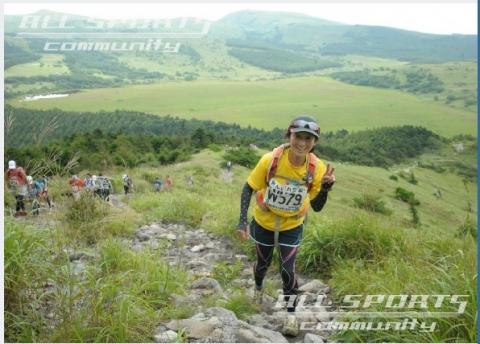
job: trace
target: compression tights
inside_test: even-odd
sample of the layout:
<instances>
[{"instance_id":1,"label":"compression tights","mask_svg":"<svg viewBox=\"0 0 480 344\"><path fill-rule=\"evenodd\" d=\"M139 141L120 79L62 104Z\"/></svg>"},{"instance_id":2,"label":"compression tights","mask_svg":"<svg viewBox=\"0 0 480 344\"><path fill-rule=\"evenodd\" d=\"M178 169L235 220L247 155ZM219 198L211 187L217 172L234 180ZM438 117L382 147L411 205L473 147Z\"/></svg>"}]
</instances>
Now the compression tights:
<instances>
[{"instance_id":1,"label":"compression tights","mask_svg":"<svg viewBox=\"0 0 480 344\"><path fill-rule=\"evenodd\" d=\"M283 292L285 296L290 295L298 295L298 283L295 274L295 260L298 248L299 247L294 247L279 245L280 271L283 284ZM274 246L267 246L256 243L257 262L254 265L254 270L255 284L258 289L262 288L264 279L267 271L272 261L273 256ZM287 307L287 311L294 311L296 307ZM284 301L288 301L288 297L287 299Z\"/></svg>"}]
</instances>

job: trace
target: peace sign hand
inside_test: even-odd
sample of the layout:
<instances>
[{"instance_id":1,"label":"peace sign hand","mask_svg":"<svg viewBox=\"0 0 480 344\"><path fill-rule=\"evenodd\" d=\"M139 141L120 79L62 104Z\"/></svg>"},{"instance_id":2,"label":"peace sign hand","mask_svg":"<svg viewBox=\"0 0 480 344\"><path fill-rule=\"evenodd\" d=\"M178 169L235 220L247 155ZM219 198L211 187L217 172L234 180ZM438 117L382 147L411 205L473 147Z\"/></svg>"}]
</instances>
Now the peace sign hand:
<instances>
[{"instance_id":1,"label":"peace sign hand","mask_svg":"<svg viewBox=\"0 0 480 344\"><path fill-rule=\"evenodd\" d=\"M321 180L322 188L323 189L328 190L332 187L336 180L336 179L333 173L335 169L329 164L327 164L327 169Z\"/></svg>"}]
</instances>

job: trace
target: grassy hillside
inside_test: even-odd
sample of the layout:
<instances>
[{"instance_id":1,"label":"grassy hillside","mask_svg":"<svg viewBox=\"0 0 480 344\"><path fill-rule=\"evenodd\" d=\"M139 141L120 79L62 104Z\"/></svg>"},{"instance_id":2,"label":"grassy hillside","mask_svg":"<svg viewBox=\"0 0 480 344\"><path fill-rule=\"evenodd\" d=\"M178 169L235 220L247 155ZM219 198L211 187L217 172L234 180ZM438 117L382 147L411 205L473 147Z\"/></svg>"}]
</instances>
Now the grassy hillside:
<instances>
[{"instance_id":1,"label":"grassy hillside","mask_svg":"<svg viewBox=\"0 0 480 344\"><path fill-rule=\"evenodd\" d=\"M268 45L274 44L278 47L297 50L314 51L326 55L332 55L359 54L365 56L381 57L407 61L438 62L456 60L476 60L475 35L435 35L378 26L352 25L347 25L299 14L271 12L242 11L228 15L213 25L211 33L219 37L242 39L247 43L254 45L261 43Z\"/></svg>"},{"instance_id":2,"label":"grassy hillside","mask_svg":"<svg viewBox=\"0 0 480 344\"><path fill-rule=\"evenodd\" d=\"M63 63L64 56L60 54L43 54L41 58L37 61L29 63L24 64L20 64L13 66L6 70L5 77L14 77L18 76L22 77L29 76L41 76L53 74L69 74L69 70L67 66Z\"/></svg>"},{"instance_id":3,"label":"grassy hillside","mask_svg":"<svg viewBox=\"0 0 480 344\"><path fill-rule=\"evenodd\" d=\"M144 224L159 220L185 223L195 228L200 227L213 235L230 239L236 252L251 254L251 243L241 245L233 235L238 216L240 190L250 170L236 165L231 183L222 179L220 166L222 153L205 150L189 161L169 166L142 167L127 171L134 181L135 191L131 197L119 197L122 208L110 207L96 202L92 208L87 198L78 205L60 195L69 189L65 178L53 177L50 183L50 192L59 206L54 212L16 222L7 215L6 234L6 334L9 341L150 341L157 325L163 320L183 318L190 314L187 309L175 307L170 297L171 293L183 294L191 282L182 270L166 267L160 255L161 251L133 251L127 244L133 240L135 230ZM471 200L475 208L476 185L467 184L472 194L463 193L461 178L452 174L441 175L430 170L414 169L419 184L412 185L403 180L395 181L388 178L394 171L334 163L336 170L337 182L323 211L309 216L305 237L298 261L298 269L300 273L322 278L333 287L332 298L340 298L347 294L427 294L432 293L469 295L466 313L456 318L436 319L440 327L433 333L402 331L355 331L338 333L336 339L345 342L474 342L476 338L474 312L476 296L476 248L474 239L466 232L461 236L459 228L466 223L465 201ZM353 199L365 192L380 194L393 213L388 217L353 207ZM419 207L421 226L412 226L406 204L392 198L393 190L399 186L412 190L421 203ZM83 279L69 260L69 252L87 252L90 258L84 263L88 278ZM157 176L173 176L173 191L158 194L152 192L152 182ZM43 285L48 278L48 303L40 309L24 309L21 305L41 301L45 296L43 288L30 288L38 283ZM122 169L110 169L106 174L113 177L115 186L120 190ZM53 312L53 320L61 316L62 322L26 320L45 318L44 312ZM189 175L194 175L195 185L190 188L184 182ZM442 199L430 195L438 187L444 191ZM75 293L60 293L69 286L75 285ZM7 193L7 207L13 201ZM441 311L453 311L448 306ZM473 211L469 218L477 218ZM121 300L119 306L113 300Z\"/></svg>"},{"instance_id":4,"label":"grassy hillside","mask_svg":"<svg viewBox=\"0 0 480 344\"><path fill-rule=\"evenodd\" d=\"M69 111L93 111L122 109L139 111L161 115L174 115L183 118L209 119L213 118L230 123L234 122L244 126L251 125L256 127L270 129L288 122L294 116L301 113L311 113L318 117L323 128L330 131L339 129L356 130L385 126L409 124L422 126L447 137L462 133L476 135L476 116L472 113L451 108L396 91L353 86L320 77L304 77L269 81L247 82L214 81L178 82L170 82L158 84L129 86L120 88L108 88L89 90L73 94L68 97L56 99L46 99L30 102L15 100L11 105L35 109L58 108Z\"/></svg>"},{"instance_id":5,"label":"grassy hillside","mask_svg":"<svg viewBox=\"0 0 480 344\"><path fill-rule=\"evenodd\" d=\"M440 64L393 64L389 65L380 60L377 65L373 63L351 63L349 68L336 68L326 73L335 79L352 84L391 89L396 89L415 94L423 99L433 100L454 107L476 112L477 98L477 81L475 77L477 73L477 66L475 62L452 62Z\"/></svg>"}]
</instances>

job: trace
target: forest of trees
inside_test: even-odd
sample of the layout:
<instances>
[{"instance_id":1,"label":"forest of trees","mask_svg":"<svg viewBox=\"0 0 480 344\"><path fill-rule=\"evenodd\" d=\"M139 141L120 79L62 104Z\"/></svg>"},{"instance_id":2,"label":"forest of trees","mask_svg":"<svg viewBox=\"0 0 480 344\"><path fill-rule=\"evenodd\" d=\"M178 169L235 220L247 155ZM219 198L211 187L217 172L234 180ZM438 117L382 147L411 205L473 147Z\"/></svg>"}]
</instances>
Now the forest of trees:
<instances>
[{"instance_id":1,"label":"forest of trees","mask_svg":"<svg viewBox=\"0 0 480 344\"><path fill-rule=\"evenodd\" d=\"M186 160L200 149L201 145L189 136L181 136L174 138L162 136L138 135L128 135L120 133L105 133L98 129L89 133L76 134L42 145L33 145L18 147L7 147L5 151L5 159L12 159L22 166L31 166L43 161L45 165L57 164L61 167L67 166L70 160L78 154L78 164L70 172L76 172L83 169L102 170L112 166L134 167L142 164L149 163L153 165L173 163ZM52 169L52 173L58 172L61 168Z\"/></svg>"},{"instance_id":2,"label":"forest of trees","mask_svg":"<svg viewBox=\"0 0 480 344\"><path fill-rule=\"evenodd\" d=\"M416 157L425 152L440 148L447 140L422 127L408 126L401 126L399 127L387 127L350 133L344 129L335 133L324 133L322 140L322 144L318 145L317 149L323 156L333 160L340 161L351 162L357 164L371 166L388 167L406 160L407 159Z\"/></svg>"},{"instance_id":3,"label":"forest of trees","mask_svg":"<svg viewBox=\"0 0 480 344\"><path fill-rule=\"evenodd\" d=\"M31 62L37 60L41 57L40 55L29 51L18 46L19 45L10 44L7 42L5 42L4 49L5 53L4 58L4 70L12 66L19 64Z\"/></svg>"},{"instance_id":4,"label":"forest of trees","mask_svg":"<svg viewBox=\"0 0 480 344\"><path fill-rule=\"evenodd\" d=\"M18 154L32 157L53 147L64 147L67 156L80 148L96 161L103 155L115 163L124 161L129 165L135 165L145 161L157 161L163 163L174 162L191 154L192 150L204 148L211 144L220 144L235 147L253 144L266 149L271 149L284 141L285 130L279 129L268 131L249 127L243 128L236 124L228 124L219 122L181 119L169 116L163 117L134 112L121 111L92 113L64 112L57 109L42 111L14 108L7 106L5 110L6 118L5 139L8 154ZM316 150L322 158L370 166L388 167L418 156L423 153L441 148L447 140L422 127L401 126L373 129L350 133L346 130L323 133ZM121 156L123 160L115 158L116 147L123 147ZM165 147L176 152L173 157L158 147ZM112 144L120 140L127 143L120 145ZM111 150L98 149L105 146Z\"/></svg>"},{"instance_id":5,"label":"forest of trees","mask_svg":"<svg viewBox=\"0 0 480 344\"><path fill-rule=\"evenodd\" d=\"M331 77L340 81L356 85L368 86L382 88L387 88L403 90L414 93L439 93L444 91L443 82L437 77L425 69L417 68L416 69L408 70L404 72L396 71L391 71L386 73L383 70L379 72L374 70L366 69L360 71L342 72L337 72L330 74ZM403 79L406 81L401 81Z\"/></svg>"},{"instance_id":6,"label":"forest of trees","mask_svg":"<svg viewBox=\"0 0 480 344\"><path fill-rule=\"evenodd\" d=\"M280 143L283 139L284 131L279 129L267 131L250 127L243 128L236 124L230 124L219 122L181 119L177 117L167 116L158 116L137 112L119 110L112 112L69 112L56 109L42 111L14 107L7 105L5 109L5 119L12 123L5 131L5 141L7 146L18 146L45 143L51 140L79 133L87 133L99 129L106 133L114 133L121 132L127 134L156 135L172 137L193 135L199 128L200 137L213 135L215 143L239 144L247 144L253 142L260 146L269 147L273 143ZM41 133L47 132L49 133L40 137L31 133Z\"/></svg>"},{"instance_id":7,"label":"forest of trees","mask_svg":"<svg viewBox=\"0 0 480 344\"><path fill-rule=\"evenodd\" d=\"M284 73L299 73L334 67L341 67L340 63L330 58L329 59L313 56L309 56L289 50L274 48L267 43L254 41L248 42L233 39L226 42L230 48L228 52L230 55L244 62L255 66L261 68Z\"/></svg>"}]
</instances>

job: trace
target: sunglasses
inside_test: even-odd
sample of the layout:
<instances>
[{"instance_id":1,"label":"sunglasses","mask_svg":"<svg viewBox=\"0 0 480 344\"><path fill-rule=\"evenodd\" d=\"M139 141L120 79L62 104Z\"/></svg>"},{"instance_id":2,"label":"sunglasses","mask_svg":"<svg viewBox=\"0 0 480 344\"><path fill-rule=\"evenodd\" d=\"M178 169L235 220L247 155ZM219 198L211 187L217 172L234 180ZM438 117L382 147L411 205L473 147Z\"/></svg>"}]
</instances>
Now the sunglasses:
<instances>
[{"instance_id":1,"label":"sunglasses","mask_svg":"<svg viewBox=\"0 0 480 344\"><path fill-rule=\"evenodd\" d=\"M290 127L293 128L298 128L309 129L314 131L318 133L320 132L320 129L317 123L304 120L297 120L293 122Z\"/></svg>"}]
</instances>

